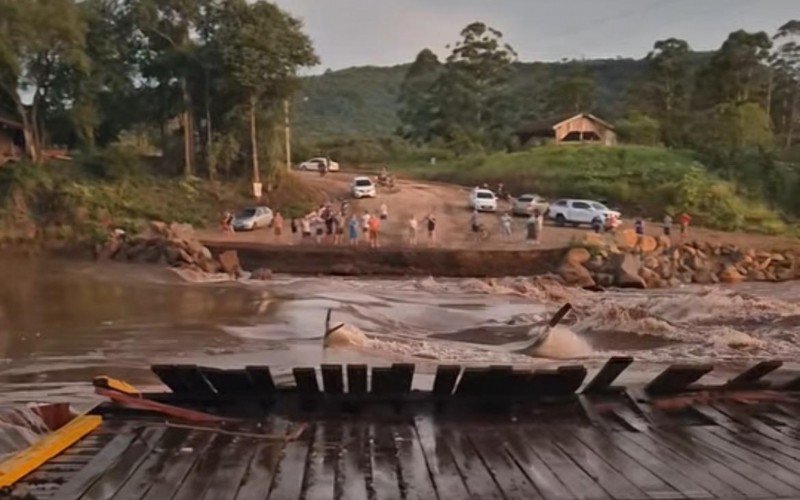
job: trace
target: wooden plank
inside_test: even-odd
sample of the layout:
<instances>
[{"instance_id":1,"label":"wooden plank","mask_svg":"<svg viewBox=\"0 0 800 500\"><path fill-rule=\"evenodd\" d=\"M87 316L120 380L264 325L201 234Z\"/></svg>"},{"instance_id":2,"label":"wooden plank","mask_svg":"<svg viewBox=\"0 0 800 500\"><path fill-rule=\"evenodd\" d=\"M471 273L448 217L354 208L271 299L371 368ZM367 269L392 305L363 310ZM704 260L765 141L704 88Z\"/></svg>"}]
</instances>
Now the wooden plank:
<instances>
[{"instance_id":1,"label":"wooden plank","mask_svg":"<svg viewBox=\"0 0 800 500\"><path fill-rule=\"evenodd\" d=\"M342 449L342 462L337 474L336 483L337 491L341 491L340 499L344 500L364 500L368 499L367 478L372 476L369 461L369 446L366 425L360 422L346 422L344 426L344 441Z\"/></svg>"},{"instance_id":2,"label":"wooden plank","mask_svg":"<svg viewBox=\"0 0 800 500\"><path fill-rule=\"evenodd\" d=\"M437 368L432 391L434 395L441 396L446 396L451 395L456 384L459 375L461 371L461 367L458 365L439 365Z\"/></svg>"},{"instance_id":3,"label":"wooden plank","mask_svg":"<svg viewBox=\"0 0 800 500\"><path fill-rule=\"evenodd\" d=\"M645 391L650 394L659 394L678 393L686 390L688 386L699 379L704 375L713 370L713 365L690 365L676 364L670 366L645 386Z\"/></svg>"},{"instance_id":4,"label":"wooden plank","mask_svg":"<svg viewBox=\"0 0 800 500\"><path fill-rule=\"evenodd\" d=\"M536 369L527 380L527 393L533 397L562 397L572 395L578 389L585 378L587 372L585 367L578 365L566 366L555 369Z\"/></svg>"},{"instance_id":5,"label":"wooden plank","mask_svg":"<svg viewBox=\"0 0 800 500\"><path fill-rule=\"evenodd\" d=\"M257 443L236 496L236 500L264 500L270 490L273 478L282 454L285 441L261 441ZM276 422L270 418L265 424L263 430L266 434L284 435L287 428L286 424Z\"/></svg>"},{"instance_id":6,"label":"wooden plank","mask_svg":"<svg viewBox=\"0 0 800 500\"><path fill-rule=\"evenodd\" d=\"M104 499L111 498L116 494L147 457L166 430L162 427L146 427L130 446L120 455L118 460L103 473L79 498L83 500Z\"/></svg>"},{"instance_id":7,"label":"wooden plank","mask_svg":"<svg viewBox=\"0 0 800 500\"><path fill-rule=\"evenodd\" d=\"M782 385L779 389L786 391L791 391L793 392L800 391L800 374Z\"/></svg>"},{"instance_id":8,"label":"wooden plank","mask_svg":"<svg viewBox=\"0 0 800 500\"><path fill-rule=\"evenodd\" d=\"M708 428L708 431L713 433L718 437L726 440L738 446L745 447L749 450L792 471L800 471L800 455L798 455L796 449L779 442L764 438L757 434L742 432L735 432L725 429Z\"/></svg>"},{"instance_id":9,"label":"wooden plank","mask_svg":"<svg viewBox=\"0 0 800 500\"><path fill-rule=\"evenodd\" d=\"M540 459L526 444L527 439L514 429L507 431L512 434L512 438L504 443L506 450L515 461L522 471L535 486L544 498L557 500L570 499L574 497L543 460Z\"/></svg>"},{"instance_id":10,"label":"wooden plank","mask_svg":"<svg viewBox=\"0 0 800 500\"><path fill-rule=\"evenodd\" d=\"M256 393L268 398L272 397L276 390L276 388L269 366L257 366L252 365L244 367L250 379L250 381Z\"/></svg>"},{"instance_id":11,"label":"wooden plank","mask_svg":"<svg viewBox=\"0 0 800 500\"><path fill-rule=\"evenodd\" d=\"M59 498L68 499L79 498L109 467L113 466L122 454L128 447L137 435L138 434L130 433L118 434L104 447L77 473L58 489L58 494Z\"/></svg>"},{"instance_id":12,"label":"wooden plank","mask_svg":"<svg viewBox=\"0 0 800 500\"><path fill-rule=\"evenodd\" d=\"M215 434L208 432L190 432L185 442L169 460L168 466L150 476L150 483L143 491L139 498L148 499L172 498L181 486L183 481L200 457L204 455Z\"/></svg>"},{"instance_id":13,"label":"wooden plank","mask_svg":"<svg viewBox=\"0 0 800 500\"><path fill-rule=\"evenodd\" d=\"M384 423L370 423L368 428L370 437L369 456L371 468L371 485L377 499L393 499L402 497L400 479L398 475L399 465L397 459L397 453L392 432L391 426Z\"/></svg>"},{"instance_id":14,"label":"wooden plank","mask_svg":"<svg viewBox=\"0 0 800 500\"><path fill-rule=\"evenodd\" d=\"M221 458L225 449L232 444L234 438L230 435L212 434L211 442L208 447L195 463L181 483L180 487L172 498L172 500L196 500L202 498L212 482L215 478L215 471L221 464Z\"/></svg>"},{"instance_id":15,"label":"wooden plank","mask_svg":"<svg viewBox=\"0 0 800 500\"><path fill-rule=\"evenodd\" d=\"M310 367L297 367L292 370L295 380L298 392L303 395L311 395L319 393L319 387L315 369Z\"/></svg>"},{"instance_id":16,"label":"wooden plank","mask_svg":"<svg viewBox=\"0 0 800 500\"><path fill-rule=\"evenodd\" d=\"M469 491L461 476L450 449L441 433L437 431L436 425L430 416L417 416L414 422L421 448L425 456L427 465L434 482L439 498L443 499L450 498L458 499L469 497Z\"/></svg>"},{"instance_id":17,"label":"wooden plank","mask_svg":"<svg viewBox=\"0 0 800 500\"><path fill-rule=\"evenodd\" d=\"M504 497L499 487L470 442L467 434L473 431L464 432L460 430L441 430L448 448L451 450L452 457L469 492L473 498L490 499L500 499ZM448 498L445 493L444 498Z\"/></svg>"},{"instance_id":18,"label":"wooden plank","mask_svg":"<svg viewBox=\"0 0 800 500\"><path fill-rule=\"evenodd\" d=\"M396 444L401 482L402 497L409 500L426 500L438 498L435 486L424 453L412 422L404 422L393 427L394 439Z\"/></svg>"},{"instance_id":19,"label":"wooden plank","mask_svg":"<svg viewBox=\"0 0 800 500\"><path fill-rule=\"evenodd\" d=\"M115 500L130 500L142 498L142 491L146 492L154 479L161 471L170 466L172 461L186 442L190 432L184 429L168 428L156 444L153 450L114 496Z\"/></svg>"},{"instance_id":20,"label":"wooden plank","mask_svg":"<svg viewBox=\"0 0 800 500\"><path fill-rule=\"evenodd\" d=\"M512 388L513 368L508 365L491 365L485 375L485 383L484 390L486 394L495 397L510 396L510 389Z\"/></svg>"},{"instance_id":21,"label":"wooden plank","mask_svg":"<svg viewBox=\"0 0 800 500\"><path fill-rule=\"evenodd\" d=\"M389 367L373 367L371 371L371 386L370 390L371 394L382 395L392 394L396 385L395 381L396 373Z\"/></svg>"},{"instance_id":22,"label":"wooden plank","mask_svg":"<svg viewBox=\"0 0 800 500\"><path fill-rule=\"evenodd\" d=\"M183 379L179 372L174 369L175 365L167 364L156 364L151 366L151 370L173 393L180 394L185 394L191 392L191 389Z\"/></svg>"},{"instance_id":23,"label":"wooden plank","mask_svg":"<svg viewBox=\"0 0 800 500\"><path fill-rule=\"evenodd\" d=\"M646 468L666 483L688 498L743 498L742 492L721 481L704 468L704 463L698 464L689 460L684 456L650 437L649 433L627 432L615 432L613 442L616 447Z\"/></svg>"},{"instance_id":24,"label":"wooden plank","mask_svg":"<svg viewBox=\"0 0 800 500\"><path fill-rule=\"evenodd\" d=\"M202 498L204 500L233 500L237 498L237 494L245 474L249 467L253 449L257 441L251 438L237 436L224 447L215 470L209 475L212 479L208 485ZM263 491L267 491L266 486Z\"/></svg>"},{"instance_id":25,"label":"wooden plank","mask_svg":"<svg viewBox=\"0 0 800 500\"><path fill-rule=\"evenodd\" d=\"M177 376L183 384L170 389L177 393L192 395L199 398L215 398L217 394L209 381L205 378L196 365L188 364L179 365L167 365L166 371L172 371L172 376ZM156 367L150 367L155 373ZM177 388L182 388L182 391L178 391Z\"/></svg>"},{"instance_id":26,"label":"wooden plank","mask_svg":"<svg viewBox=\"0 0 800 500\"><path fill-rule=\"evenodd\" d=\"M779 442L785 442L789 443L785 435L774 428L765 424L759 420L738 409L734 404L722 404L712 403L711 406L732 419L761 434L762 435Z\"/></svg>"},{"instance_id":27,"label":"wooden plank","mask_svg":"<svg viewBox=\"0 0 800 500\"><path fill-rule=\"evenodd\" d=\"M594 479L590 476L548 439L537 430L526 427L520 428L523 438L523 442L530 452L535 453L550 469L566 487L575 498L607 499L611 498Z\"/></svg>"},{"instance_id":28,"label":"wooden plank","mask_svg":"<svg viewBox=\"0 0 800 500\"><path fill-rule=\"evenodd\" d=\"M767 360L762 361L736 376L727 381L725 385L728 388L743 388L762 387L768 385L760 380L765 376L781 367L783 362L779 360Z\"/></svg>"},{"instance_id":29,"label":"wooden plank","mask_svg":"<svg viewBox=\"0 0 800 500\"><path fill-rule=\"evenodd\" d=\"M487 376L489 369L484 367L466 367L463 372L460 380L455 390L455 394L459 396L477 396L487 394L486 386L487 380L486 376Z\"/></svg>"},{"instance_id":30,"label":"wooden plank","mask_svg":"<svg viewBox=\"0 0 800 500\"><path fill-rule=\"evenodd\" d=\"M488 432L477 432L469 435L469 439L489 472L506 498L544 499L533 484L524 473L516 464L503 446L509 441L500 433L492 431Z\"/></svg>"},{"instance_id":31,"label":"wooden plank","mask_svg":"<svg viewBox=\"0 0 800 500\"><path fill-rule=\"evenodd\" d=\"M228 369L224 370L215 368L205 367L200 367L199 371L211 385L219 395L232 397L249 395L255 397L257 393L250 381L250 377L245 369Z\"/></svg>"},{"instance_id":32,"label":"wooden plank","mask_svg":"<svg viewBox=\"0 0 800 500\"><path fill-rule=\"evenodd\" d=\"M411 390L415 369L415 365L411 363L394 363L391 367L394 377L394 384L393 388L395 393L402 394L408 394Z\"/></svg>"},{"instance_id":33,"label":"wooden plank","mask_svg":"<svg viewBox=\"0 0 800 500\"><path fill-rule=\"evenodd\" d=\"M314 431L313 427L305 431L299 440L288 442L284 447L282 456L275 473L269 493L267 498L275 500L291 500L300 498L304 480L306 466Z\"/></svg>"},{"instance_id":34,"label":"wooden plank","mask_svg":"<svg viewBox=\"0 0 800 500\"><path fill-rule=\"evenodd\" d=\"M335 493L336 456L341 443L341 426L336 423L329 424L324 421L320 421L315 424L314 437L309 452L305 474L305 482L302 497L306 500L330 500L334 498Z\"/></svg>"},{"instance_id":35,"label":"wooden plank","mask_svg":"<svg viewBox=\"0 0 800 500\"><path fill-rule=\"evenodd\" d=\"M43 464L51 458L61 453L73 444L97 428L102 422L102 418L95 415L83 415L75 418L57 430L47 435L30 446L16 453L9 458L0 462L0 488L10 486Z\"/></svg>"},{"instance_id":36,"label":"wooden plank","mask_svg":"<svg viewBox=\"0 0 800 500\"><path fill-rule=\"evenodd\" d=\"M664 499L685 498L683 494L656 475L643 465L616 446L617 437L615 432L600 432L596 429L584 428L575 428L573 435L590 449L599 452L602 459L636 486L650 498Z\"/></svg>"},{"instance_id":37,"label":"wooden plank","mask_svg":"<svg viewBox=\"0 0 800 500\"><path fill-rule=\"evenodd\" d=\"M599 485L615 499L635 500L645 497L645 493L632 483L624 476L611 467L591 449L568 432L554 433L553 442L567 455L595 480Z\"/></svg>"},{"instance_id":38,"label":"wooden plank","mask_svg":"<svg viewBox=\"0 0 800 500\"><path fill-rule=\"evenodd\" d=\"M654 439L671 447L704 469L726 483L742 492L746 496L766 498L775 496L775 492L767 488L756 469L740 462L726 457L706 446L699 443L678 429L671 429L669 433L656 430L651 434ZM752 478L757 481L749 480ZM783 489L779 487L775 489Z\"/></svg>"},{"instance_id":39,"label":"wooden plank","mask_svg":"<svg viewBox=\"0 0 800 500\"><path fill-rule=\"evenodd\" d=\"M338 395L344 393L343 369L341 365L337 364L323 364L321 367L323 386L325 393Z\"/></svg>"},{"instance_id":40,"label":"wooden plank","mask_svg":"<svg viewBox=\"0 0 800 500\"><path fill-rule=\"evenodd\" d=\"M368 389L367 378L367 369L366 365L358 364L347 364L348 393L350 394L361 395L366 394Z\"/></svg>"},{"instance_id":41,"label":"wooden plank","mask_svg":"<svg viewBox=\"0 0 800 500\"><path fill-rule=\"evenodd\" d=\"M760 477L759 482L762 486L771 490L775 495L793 496L800 497L800 475L790 469L785 469L773 461L760 456L738 443L731 442L723 439L702 427L692 427L684 429L686 433L694 439L707 445L707 449L719 454L728 464L737 463L746 464L746 467L738 466L742 470L761 471L760 476L755 475L747 477ZM769 480L769 475L778 480Z\"/></svg>"},{"instance_id":42,"label":"wooden plank","mask_svg":"<svg viewBox=\"0 0 800 500\"><path fill-rule=\"evenodd\" d=\"M582 392L586 394L607 392L612 390L611 384L618 378L620 374L630 366L633 362L633 358L628 356L616 356L610 358L596 374L586 386Z\"/></svg>"}]
</instances>

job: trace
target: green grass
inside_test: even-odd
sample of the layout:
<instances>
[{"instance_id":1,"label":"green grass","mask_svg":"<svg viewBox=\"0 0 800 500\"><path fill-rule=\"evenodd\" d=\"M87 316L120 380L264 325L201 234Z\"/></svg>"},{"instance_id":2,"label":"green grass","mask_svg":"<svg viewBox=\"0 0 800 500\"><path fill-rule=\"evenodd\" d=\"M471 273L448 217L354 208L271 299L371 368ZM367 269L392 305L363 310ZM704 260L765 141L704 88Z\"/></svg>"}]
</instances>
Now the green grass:
<instances>
[{"instance_id":1,"label":"green grass","mask_svg":"<svg viewBox=\"0 0 800 500\"><path fill-rule=\"evenodd\" d=\"M24 164L18 164L0 171L0 237L19 234L19 227L34 225L39 229L39 234L55 234L78 242L96 240L104 237L109 227L120 227L134 232L144 227L149 220L156 220L186 222L198 227L213 227L218 223L223 212L253 204L249 183L244 181L230 181L212 182L196 178L186 179L165 177L142 173L127 175L115 179L99 178L87 174L80 165L73 163L53 163L39 166ZM292 176L282 177L278 188L268 194L265 203L289 216L305 213L319 199L319 194L309 189Z\"/></svg>"},{"instance_id":2,"label":"green grass","mask_svg":"<svg viewBox=\"0 0 800 500\"><path fill-rule=\"evenodd\" d=\"M414 177L472 185L487 183L492 187L502 181L509 191L516 194L527 192L539 194L550 198L569 197L602 199L622 209L628 217L643 216L660 219L667 213L674 215L685 210L692 214L697 224L714 229L755 231L770 234L785 233L789 229L777 213L758 201L749 199L737 192L735 186L714 176L688 152L676 151L655 147L633 146L604 147L594 146L547 146L514 153L500 153L441 161L434 165L424 162L410 161L393 164L394 168Z\"/></svg>"}]
</instances>

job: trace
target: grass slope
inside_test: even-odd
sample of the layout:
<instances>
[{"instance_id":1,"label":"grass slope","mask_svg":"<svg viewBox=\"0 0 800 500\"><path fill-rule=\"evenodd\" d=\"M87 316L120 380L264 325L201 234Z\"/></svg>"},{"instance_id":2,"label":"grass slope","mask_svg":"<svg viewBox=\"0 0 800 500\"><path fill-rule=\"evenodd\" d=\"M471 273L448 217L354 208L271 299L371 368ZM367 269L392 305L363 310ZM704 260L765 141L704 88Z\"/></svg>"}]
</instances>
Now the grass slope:
<instances>
[{"instance_id":1,"label":"grass slope","mask_svg":"<svg viewBox=\"0 0 800 500\"><path fill-rule=\"evenodd\" d=\"M515 153L503 153L442 161L434 166L420 162L401 163L397 168L413 176L468 185L476 185L486 182L493 186L502 181L513 194L528 192L540 194L550 198L569 197L603 199L623 209L628 218L642 215L660 220L666 212L674 215L684 210L689 211L699 225L724 230L744 230L772 233L783 233L788 229L776 213L759 202L747 199L738 193L733 185L719 179L709 172L688 153L661 148L634 146L603 147L595 146L548 146Z\"/></svg>"}]
</instances>

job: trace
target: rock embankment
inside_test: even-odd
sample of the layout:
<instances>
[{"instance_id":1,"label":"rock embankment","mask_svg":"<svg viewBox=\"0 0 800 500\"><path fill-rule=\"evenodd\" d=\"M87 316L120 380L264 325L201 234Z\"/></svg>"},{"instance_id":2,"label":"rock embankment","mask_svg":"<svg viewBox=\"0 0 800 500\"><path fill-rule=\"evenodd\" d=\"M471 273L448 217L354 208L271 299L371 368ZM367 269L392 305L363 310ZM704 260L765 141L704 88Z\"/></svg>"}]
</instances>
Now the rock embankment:
<instances>
[{"instance_id":1,"label":"rock embankment","mask_svg":"<svg viewBox=\"0 0 800 500\"><path fill-rule=\"evenodd\" d=\"M786 281L800 278L800 249L770 252L739 248L735 245L692 242L675 243L668 237L639 236L632 230L625 230L612 237L591 233L566 252L558 271L562 279L569 284L582 287L611 286L642 288L658 288L690 284L737 283L743 281Z\"/></svg>"},{"instance_id":2,"label":"rock embankment","mask_svg":"<svg viewBox=\"0 0 800 500\"><path fill-rule=\"evenodd\" d=\"M200 273L212 274L225 273L237 279L245 274L242 268L236 251L226 251L215 255L197 239L192 226L174 222L170 224L164 222L152 221L144 232L131 237L120 231L110 234L106 242L95 247L95 256L99 259L109 259L119 261L162 264L175 268ZM269 270L261 269L251 274L252 279L269 279L270 275Z\"/></svg>"}]
</instances>

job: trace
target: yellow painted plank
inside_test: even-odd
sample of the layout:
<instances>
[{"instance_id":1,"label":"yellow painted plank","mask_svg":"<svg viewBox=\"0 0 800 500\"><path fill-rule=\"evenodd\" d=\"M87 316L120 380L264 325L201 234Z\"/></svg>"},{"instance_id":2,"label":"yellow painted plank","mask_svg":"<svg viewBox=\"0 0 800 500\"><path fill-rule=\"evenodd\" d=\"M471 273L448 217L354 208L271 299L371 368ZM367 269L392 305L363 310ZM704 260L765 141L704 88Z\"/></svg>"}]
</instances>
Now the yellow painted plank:
<instances>
[{"instance_id":1,"label":"yellow painted plank","mask_svg":"<svg viewBox=\"0 0 800 500\"><path fill-rule=\"evenodd\" d=\"M20 479L35 470L50 459L56 456L96 428L102 423L102 417L91 415L84 415L75 418L67 424L43 438L28 448L21 451L4 461L0 463L0 488L12 485Z\"/></svg>"}]
</instances>

